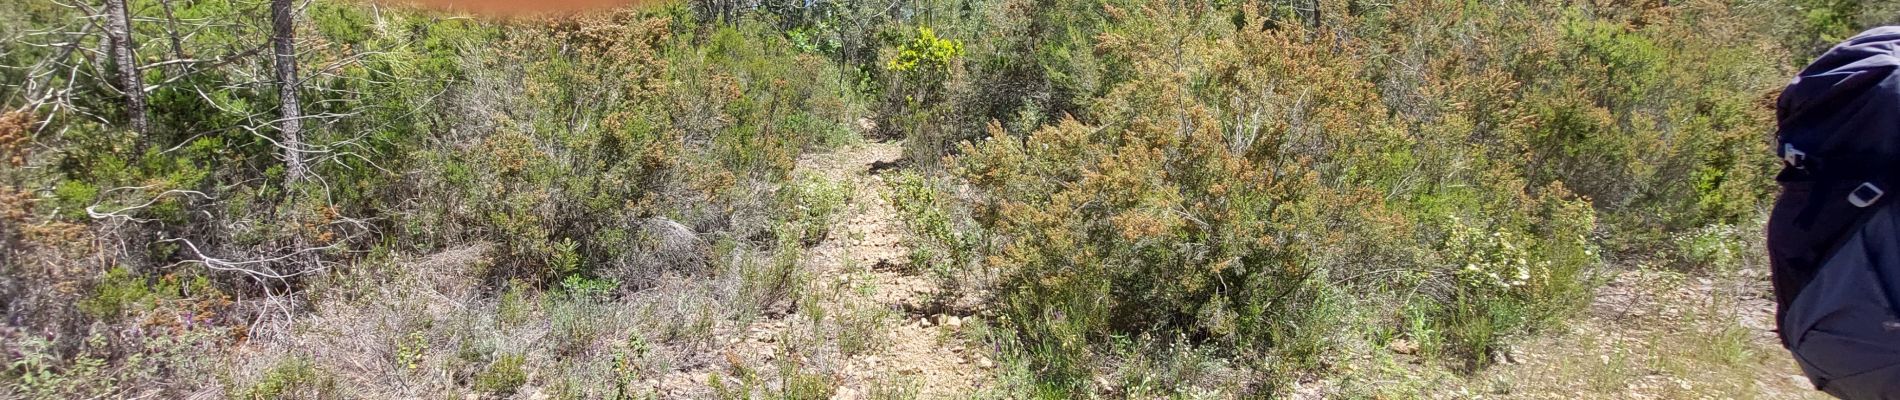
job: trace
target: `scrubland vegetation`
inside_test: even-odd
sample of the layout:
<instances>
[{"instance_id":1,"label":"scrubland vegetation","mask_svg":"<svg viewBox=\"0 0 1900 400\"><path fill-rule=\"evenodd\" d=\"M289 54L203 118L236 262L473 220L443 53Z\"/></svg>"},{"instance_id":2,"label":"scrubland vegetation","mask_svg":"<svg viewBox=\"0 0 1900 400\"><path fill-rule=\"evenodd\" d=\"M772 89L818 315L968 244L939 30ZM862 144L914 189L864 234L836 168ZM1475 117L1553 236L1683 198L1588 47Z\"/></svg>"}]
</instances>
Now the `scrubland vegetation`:
<instances>
[{"instance_id":1,"label":"scrubland vegetation","mask_svg":"<svg viewBox=\"0 0 1900 400\"><path fill-rule=\"evenodd\" d=\"M1900 15L1900 3L1876 0L1502 1L1233 0L923 0L907 2L684 2L560 17L486 19L346 0L296 2L286 31L272 29L268 0L9 0L0 25L0 397L41 398L918 398L925 383L896 378L859 382L850 369L892 343L890 327L905 321L954 325L987 382L955 396L1008 398L1469 397L1426 389L1437 375L1483 383L1524 344L1562 336L1623 272L1720 282L1726 298L1761 296L1760 224L1773 193L1774 97L1797 68L1832 43ZM1649 339L1664 355L1603 365L1708 374L1721 397L1759 395L1742 370L1782 356L1754 352L1722 302L1681 313L1715 334L1703 341ZM904 254L861 266L813 249L868 239L843 228L870 202L888 202ZM918 308L862 302L880 289L833 283L898 270L934 287ZM802 166L800 161L888 140L903 148L895 165ZM725 339L762 325L786 326L757 366ZM1632 384L1613 372L1585 371L1594 393L1617 393Z\"/></svg>"}]
</instances>

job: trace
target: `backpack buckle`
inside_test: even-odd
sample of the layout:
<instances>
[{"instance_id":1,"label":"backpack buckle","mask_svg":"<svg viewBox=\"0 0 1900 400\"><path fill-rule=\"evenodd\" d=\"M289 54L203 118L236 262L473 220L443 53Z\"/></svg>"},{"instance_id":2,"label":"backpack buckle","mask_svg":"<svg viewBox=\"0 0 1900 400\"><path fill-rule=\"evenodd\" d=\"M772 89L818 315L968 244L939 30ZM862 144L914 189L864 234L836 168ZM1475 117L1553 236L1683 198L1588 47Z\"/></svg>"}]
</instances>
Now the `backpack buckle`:
<instances>
[{"instance_id":1,"label":"backpack buckle","mask_svg":"<svg viewBox=\"0 0 1900 400\"><path fill-rule=\"evenodd\" d=\"M1805 169L1805 163L1807 156L1804 152L1797 149L1791 144L1784 143L1782 150L1782 159L1787 166L1797 169Z\"/></svg>"},{"instance_id":2,"label":"backpack buckle","mask_svg":"<svg viewBox=\"0 0 1900 400\"><path fill-rule=\"evenodd\" d=\"M1847 200L1856 207L1863 208L1870 206L1879 200L1884 196L1884 191L1877 186L1870 182L1865 182L1847 195Z\"/></svg>"}]
</instances>

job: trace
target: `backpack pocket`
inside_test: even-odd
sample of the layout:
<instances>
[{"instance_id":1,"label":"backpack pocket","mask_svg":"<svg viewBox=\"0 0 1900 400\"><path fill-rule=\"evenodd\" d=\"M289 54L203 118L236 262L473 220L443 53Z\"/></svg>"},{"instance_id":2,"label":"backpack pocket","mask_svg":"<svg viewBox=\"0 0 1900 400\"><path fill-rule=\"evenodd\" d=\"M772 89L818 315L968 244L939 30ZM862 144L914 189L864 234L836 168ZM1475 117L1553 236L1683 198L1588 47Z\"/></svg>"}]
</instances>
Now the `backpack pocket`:
<instances>
[{"instance_id":1,"label":"backpack pocket","mask_svg":"<svg viewBox=\"0 0 1900 400\"><path fill-rule=\"evenodd\" d=\"M1790 349L1805 372L1819 388L1829 391L1832 384L1866 380L1853 378L1893 372L1900 363L1900 318L1896 318L1888 294L1900 290L1892 286L1884 271L1900 269L1900 234L1889 207L1885 207L1859 228L1822 266L1815 277L1788 308L1784 328L1788 330Z\"/></svg>"}]
</instances>

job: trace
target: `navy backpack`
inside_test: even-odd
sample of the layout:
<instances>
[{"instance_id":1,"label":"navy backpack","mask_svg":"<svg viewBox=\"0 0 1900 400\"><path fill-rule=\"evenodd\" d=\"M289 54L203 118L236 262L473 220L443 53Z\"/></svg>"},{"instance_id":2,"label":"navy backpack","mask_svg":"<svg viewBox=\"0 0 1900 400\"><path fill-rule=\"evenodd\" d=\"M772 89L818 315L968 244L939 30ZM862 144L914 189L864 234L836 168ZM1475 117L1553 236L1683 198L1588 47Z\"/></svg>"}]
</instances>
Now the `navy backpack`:
<instances>
[{"instance_id":1,"label":"navy backpack","mask_svg":"<svg viewBox=\"0 0 1900 400\"><path fill-rule=\"evenodd\" d=\"M1900 27L1882 27L1865 32L1831 49L1806 68L1782 93L1777 104L1779 154L1785 166L1777 178L1783 189L1771 215L1767 231L1780 337L1816 388L1845 399L1900 399L1900 313L1900 218L1893 201L1900 193L1900 101Z\"/></svg>"}]
</instances>

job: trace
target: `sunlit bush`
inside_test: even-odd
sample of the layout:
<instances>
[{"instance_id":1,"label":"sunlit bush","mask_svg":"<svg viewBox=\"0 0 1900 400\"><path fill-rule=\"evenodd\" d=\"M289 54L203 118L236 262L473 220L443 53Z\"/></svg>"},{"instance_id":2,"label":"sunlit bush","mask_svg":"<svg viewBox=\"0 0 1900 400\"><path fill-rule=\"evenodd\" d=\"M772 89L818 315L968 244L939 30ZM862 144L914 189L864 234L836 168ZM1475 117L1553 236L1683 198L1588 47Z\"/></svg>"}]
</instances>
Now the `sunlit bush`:
<instances>
[{"instance_id":1,"label":"sunlit bush","mask_svg":"<svg viewBox=\"0 0 1900 400\"><path fill-rule=\"evenodd\" d=\"M1718 37L1690 34L1709 20L1630 9L1548 8L1422 2L1372 9L1360 20L1336 20L1313 28L1276 22L1276 8L1243 4L1230 11L1156 3L1101 7L1110 18L1092 56L1109 62L1106 89L1084 112L1020 135L999 123L955 153L949 171L976 191L967 203L976 246L954 247L957 235L930 235L945 248L978 248L973 268L1000 272L1000 303L1021 338L1023 352L1057 391L1083 390L1103 360L1095 350L1112 337L1185 337L1231 350L1269 370L1317 368L1332 350L1350 345L1366 320L1421 327L1408 333L1472 367L1487 364L1511 339L1567 319L1587 303L1607 244L1620 249L1676 247L1651 234L1740 218L1758 211L1766 196L1764 160L1756 156L1767 110L1747 107L1771 85L1739 77L1776 71L1775 59L1749 59L1708 44L1722 39L1772 43L1772 35ZM1734 14L1719 4L1697 3L1684 13Z\"/></svg>"}]
</instances>

